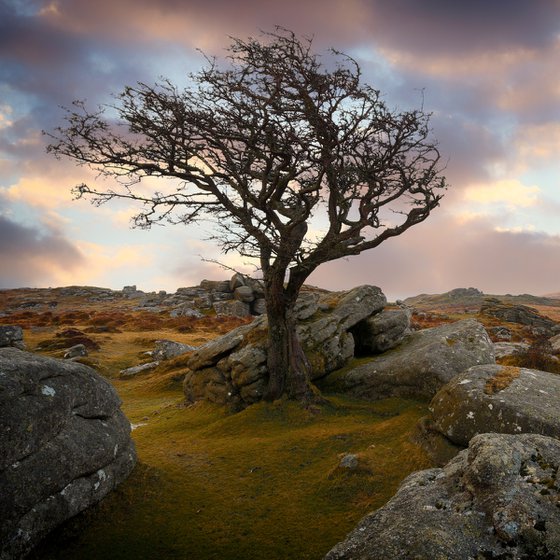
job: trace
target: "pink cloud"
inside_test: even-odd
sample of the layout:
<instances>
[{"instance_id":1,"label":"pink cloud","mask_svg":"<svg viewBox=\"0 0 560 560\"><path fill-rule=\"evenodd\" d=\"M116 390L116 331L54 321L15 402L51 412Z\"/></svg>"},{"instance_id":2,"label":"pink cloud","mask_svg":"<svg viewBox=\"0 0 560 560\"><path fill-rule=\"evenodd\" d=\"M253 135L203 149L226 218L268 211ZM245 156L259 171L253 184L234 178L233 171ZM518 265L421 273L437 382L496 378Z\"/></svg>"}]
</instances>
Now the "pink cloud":
<instances>
[{"instance_id":1,"label":"pink cloud","mask_svg":"<svg viewBox=\"0 0 560 560\"><path fill-rule=\"evenodd\" d=\"M559 291L560 265L560 236L526 231L497 230L494 223L488 219L482 218L459 222L449 216L435 216L397 238L390 240L376 249L347 261L336 261L322 266L311 278L311 283L331 289L341 289L364 283L379 285L388 296L395 299L423 293L439 293L458 287L474 286L488 293L500 294L509 293L526 293L541 294Z\"/></svg>"},{"instance_id":2,"label":"pink cloud","mask_svg":"<svg viewBox=\"0 0 560 560\"><path fill-rule=\"evenodd\" d=\"M84 264L85 258L80 250L58 230L52 227L45 227L41 229L20 224L5 216L0 215L0 262L2 262L2 274L0 281L0 288L11 288L23 286L42 286L57 285L61 274L70 275Z\"/></svg>"}]
</instances>

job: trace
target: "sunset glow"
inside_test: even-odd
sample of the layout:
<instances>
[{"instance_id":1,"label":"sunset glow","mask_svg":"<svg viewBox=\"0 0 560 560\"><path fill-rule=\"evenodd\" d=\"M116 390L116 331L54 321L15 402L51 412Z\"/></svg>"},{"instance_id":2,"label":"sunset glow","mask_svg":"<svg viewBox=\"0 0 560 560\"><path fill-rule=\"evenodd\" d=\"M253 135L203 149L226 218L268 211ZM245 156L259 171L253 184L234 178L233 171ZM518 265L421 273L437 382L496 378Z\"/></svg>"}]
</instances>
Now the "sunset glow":
<instances>
[{"instance_id":1,"label":"sunset glow","mask_svg":"<svg viewBox=\"0 0 560 560\"><path fill-rule=\"evenodd\" d=\"M139 81L150 83L164 75L181 85L188 85L188 74L205 64L199 50L221 57L232 36L244 37L280 25L313 38L315 49L326 54L330 46L351 54L362 65L363 79L381 91L386 104L403 110L420 106L433 113L432 126L447 167L445 173L451 186L437 211L423 224L361 256L324 265L310 278L312 284L331 289L346 289L363 282L380 286L390 299L472 285L488 293L547 293L560 291L560 40L560 4L552 0L511 0L508 4L482 1L448 2L441 0L334 0L301 2L121 0L5 0L0 9L0 288L86 284L117 288L132 284L148 291L194 285L204 278L223 278L232 273L200 259L222 259L217 248L206 241L213 225L154 227L151 231L130 230L131 207L121 203L96 208L84 201L72 201L71 188L79 183L97 181L95 172L49 156L44 149L49 140L40 133L62 124L63 109L79 98L91 107L111 101L111 95ZM225 264L249 273L253 270L233 255L228 255Z\"/></svg>"}]
</instances>

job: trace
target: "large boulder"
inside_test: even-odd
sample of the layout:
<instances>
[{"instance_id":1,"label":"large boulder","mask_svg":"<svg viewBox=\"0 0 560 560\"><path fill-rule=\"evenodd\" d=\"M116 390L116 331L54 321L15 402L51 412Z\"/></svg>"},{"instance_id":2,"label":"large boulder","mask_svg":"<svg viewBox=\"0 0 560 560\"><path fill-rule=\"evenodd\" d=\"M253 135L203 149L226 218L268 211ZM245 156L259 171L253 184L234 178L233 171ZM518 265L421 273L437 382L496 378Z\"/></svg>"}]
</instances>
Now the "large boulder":
<instances>
[{"instance_id":1,"label":"large boulder","mask_svg":"<svg viewBox=\"0 0 560 560\"><path fill-rule=\"evenodd\" d=\"M245 303L249 303L253 302L255 298L255 294L250 286L245 285L243 286L236 287L233 293L235 299Z\"/></svg>"},{"instance_id":2,"label":"large boulder","mask_svg":"<svg viewBox=\"0 0 560 560\"><path fill-rule=\"evenodd\" d=\"M134 445L130 437L130 424L120 409L120 400L112 386L92 369L79 363L48 358L11 348L1 348L0 356L0 560L9 560L18 558L27 552L53 528L103 498L130 474L136 462Z\"/></svg>"},{"instance_id":3,"label":"large boulder","mask_svg":"<svg viewBox=\"0 0 560 560\"><path fill-rule=\"evenodd\" d=\"M472 318L457 322L412 333L395 348L372 358L358 366L332 373L321 382L322 388L348 393L354 396L374 400L391 396L432 398L438 390L455 376L474 365L495 363L493 346L483 326Z\"/></svg>"},{"instance_id":4,"label":"large boulder","mask_svg":"<svg viewBox=\"0 0 560 560\"><path fill-rule=\"evenodd\" d=\"M484 365L471 368L455 378L437 393L430 404L432 427L455 444L465 447L475 435L485 432L493 432L514 434L519 433L537 433L560 439L560 416L558 406L560 399L560 375L536 370L498 365Z\"/></svg>"},{"instance_id":5,"label":"large boulder","mask_svg":"<svg viewBox=\"0 0 560 560\"><path fill-rule=\"evenodd\" d=\"M204 400L244 407L261 399L268 380L267 361L267 316L261 316L248 325L241 326L218 339L208 343L194 352L188 363L188 369L184 383L185 395L189 401ZM381 311L387 300L379 288L365 285L346 292L321 294L306 291L299 296L295 311L298 321L297 332L312 367L311 378L316 379L345 365L354 354L354 339L350 331L359 322Z\"/></svg>"},{"instance_id":6,"label":"large boulder","mask_svg":"<svg viewBox=\"0 0 560 560\"><path fill-rule=\"evenodd\" d=\"M560 558L560 491L558 477L560 466L560 441L536 434L513 435L484 434L472 439L468 450L464 450L443 468L426 470L411 474L402 484L395 496L383 507L365 517L343 542L339 543L326 555L325 560L420 560L515 559L550 560Z\"/></svg>"}]
</instances>

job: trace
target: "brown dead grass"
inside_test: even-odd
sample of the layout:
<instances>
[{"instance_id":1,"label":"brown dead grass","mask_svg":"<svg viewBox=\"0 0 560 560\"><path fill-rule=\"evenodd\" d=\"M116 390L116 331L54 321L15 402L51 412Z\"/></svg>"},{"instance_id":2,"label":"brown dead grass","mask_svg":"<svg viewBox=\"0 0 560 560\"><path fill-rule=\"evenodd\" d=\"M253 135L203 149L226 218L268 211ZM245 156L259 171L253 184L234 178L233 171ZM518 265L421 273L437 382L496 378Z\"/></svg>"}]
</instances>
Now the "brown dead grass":
<instances>
[{"instance_id":1,"label":"brown dead grass","mask_svg":"<svg viewBox=\"0 0 560 560\"><path fill-rule=\"evenodd\" d=\"M542 315L547 317L557 322L560 322L560 307L556 307L540 305L533 305L532 307L536 310Z\"/></svg>"},{"instance_id":2,"label":"brown dead grass","mask_svg":"<svg viewBox=\"0 0 560 560\"><path fill-rule=\"evenodd\" d=\"M495 376L487 380L484 389L485 394L492 395L501 391L508 387L520 374L520 368L511 366L502 366L498 371Z\"/></svg>"},{"instance_id":3,"label":"brown dead grass","mask_svg":"<svg viewBox=\"0 0 560 560\"><path fill-rule=\"evenodd\" d=\"M414 312L411 318L411 328L414 330L419 330L436 327L445 324L452 322L456 320L444 314L436 313L428 313L424 312L418 313Z\"/></svg>"}]
</instances>

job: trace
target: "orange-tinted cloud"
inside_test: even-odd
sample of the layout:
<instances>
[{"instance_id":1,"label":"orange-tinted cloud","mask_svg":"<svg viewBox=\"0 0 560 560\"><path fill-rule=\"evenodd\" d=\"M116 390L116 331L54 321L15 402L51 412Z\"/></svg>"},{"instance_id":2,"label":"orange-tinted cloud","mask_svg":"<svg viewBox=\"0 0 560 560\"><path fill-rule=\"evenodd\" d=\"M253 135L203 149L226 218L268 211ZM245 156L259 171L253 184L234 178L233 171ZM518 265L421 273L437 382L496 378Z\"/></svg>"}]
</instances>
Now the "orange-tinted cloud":
<instances>
[{"instance_id":1,"label":"orange-tinted cloud","mask_svg":"<svg viewBox=\"0 0 560 560\"><path fill-rule=\"evenodd\" d=\"M483 204L489 204L502 203L512 208L534 206L538 201L541 190L538 186L534 185L529 186L525 185L516 179L503 179L486 184L472 185L466 188L464 194L465 201Z\"/></svg>"},{"instance_id":2,"label":"orange-tinted cloud","mask_svg":"<svg viewBox=\"0 0 560 560\"><path fill-rule=\"evenodd\" d=\"M442 290L470 283L491 292L493 279L504 282L503 289L540 291L557 291L557 287L542 289L542 283L558 276L553 262L559 262L556 237L525 231L537 214L513 220L495 213L490 219L491 206L510 200L519 211L560 212L558 197L543 183L542 167L558 168L560 102L557 78L559 3L546 0L501 2L432 0L311 0L307 2L258 0L165 0L36 0L0 2L0 185L9 192L3 201L17 213L38 215L43 228L17 230L34 240L13 264L20 277L68 283L73 277L87 282L134 283L135 279L117 280L127 272L164 282L195 283L202 276L223 274L209 265L199 265L198 253L209 254L194 242L181 243L186 234L178 228L169 237L169 259L153 261L150 271L134 259L137 252L122 235L130 210L116 204L90 210L116 246L102 245L93 233L88 239L68 240L81 235L80 221L88 212L82 204L76 223L71 223L75 203L70 203L69 187L92 177L87 170L46 156L40 131L61 124L59 105L68 105L74 98L87 98L89 107L110 99L109 94L139 80L152 81L160 73L178 75L200 65L201 57L193 58L193 47L201 47L210 54L222 55L231 35L243 37L278 24L315 37L318 51L331 46L351 51L361 62L365 80L380 88L389 106L418 106L424 97L427 111L434 111L433 124L452 186L440 209L429 222L363 257L322 267L333 272L319 277L326 283L345 282L344 286L381 278L388 293ZM530 275L526 263L521 272L515 270L519 259L535 267L540 264L534 253L546 264L538 275ZM161 257L162 244L144 249ZM51 253L42 238L53 241Z\"/></svg>"}]
</instances>

